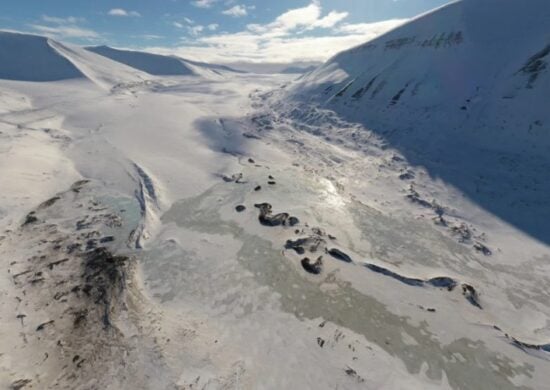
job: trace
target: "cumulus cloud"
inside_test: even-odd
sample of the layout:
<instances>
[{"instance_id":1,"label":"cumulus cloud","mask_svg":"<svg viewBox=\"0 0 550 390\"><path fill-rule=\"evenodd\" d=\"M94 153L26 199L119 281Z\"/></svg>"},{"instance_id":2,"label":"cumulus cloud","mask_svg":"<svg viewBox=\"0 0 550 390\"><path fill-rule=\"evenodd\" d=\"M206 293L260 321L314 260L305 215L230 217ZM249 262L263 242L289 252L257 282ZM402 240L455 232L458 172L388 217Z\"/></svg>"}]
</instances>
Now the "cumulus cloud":
<instances>
[{"instance_id":1,"label":"cumulus cloud","mask_svg":"<svg viewBox=\"0 0 550 390\"><path fill-rule=\"evenodd\" d=\"M210 24L206 27L208 27L208 30L212 31L216 31L219 27L219 25L217 24Z\"/></svg>"},{"instance_id":2,"label":"cumulus cloud","mask_svg":"<svg viewBox=\"0 0 550 390\"><path fill-rule=\"evenodd\" d=\"M247 15L248 14L247 9L245 6L241 5L236 5L222 12L222 14L235 17L242 17Z\"/></svg>"},{"instance_id":3,"label":"cumulus cloud","mask_svg":"<svg viewBox=\"0 0 550 390\"><path fill-rule=\"evenodd\" d=\"M320 3L314 2L305 7L289 10L279 16L271 23L263 25L253 24L248 25L248 30L258 34L268 34L274 36L278 36L285 35L291 31L301 27L307 27L312 25L319 20L321 13Z\"/></svg>"},{"instance_id":4,"label":"cumulus cloud","mask_svg":"<svg viewBox=\"0 0 550 390\"><path fill-rule=\"evenodd\" d=\"M348 12L331 11L326 16L322 17L322 9L319 1L315 1L305 7L289 10L279 16L271 23L263 25L253 24L247 25L250 31L262 34L268 34L272 36L283 36L295 30L312 30L318 28L332 28L341 22L349 16Z\"/></svg>"},{"instance_id":5,"label":"cumulus cloud","mask_svg":"<svg viewBox=\"0 0 550 390\"><path fill-rule=\"evenodd\" d=\"M315 21L311 27L314 28L318 27L321 28L330 28L334 26L343 20L348 17L349 13L347 12L343 12L331 11L329 14L322 18Z\"/></svg>"},{"instance_id":6,"label":"cumulus cloud","mask_svg":"<svg viewBox=\"0 0 550 390\"><path fill-rule=\"evenodd\" d=\"M125 17L140 17L141 15L139 12L135 11L130 11L120 8L112 8L108 13L108 15L112 16Z\"/></svg>"},{"instance_id":7,"label":"cumulus cloud","mask_svg":"<svg viewBox=\"0 0 550 390\"><path fill-rule=\"evenodd\" d=\"M361 24L343 23L348 16L346 12L331 11L324 15L319 1L314 1L307 6L288 10L269 23L263 24L249 24L244 31L233 33L221 33L202 36L198 36L203 30L190 32L194 39L184 39L178 48L151 47L147 49L163 54L176 54L184 57L213 62L237 62L242 61L258 63L283 63L316 61L324 61L333 55L341 51L363 43L378 36L403 23L404 19Z\"/></svg>"}]
</instances>

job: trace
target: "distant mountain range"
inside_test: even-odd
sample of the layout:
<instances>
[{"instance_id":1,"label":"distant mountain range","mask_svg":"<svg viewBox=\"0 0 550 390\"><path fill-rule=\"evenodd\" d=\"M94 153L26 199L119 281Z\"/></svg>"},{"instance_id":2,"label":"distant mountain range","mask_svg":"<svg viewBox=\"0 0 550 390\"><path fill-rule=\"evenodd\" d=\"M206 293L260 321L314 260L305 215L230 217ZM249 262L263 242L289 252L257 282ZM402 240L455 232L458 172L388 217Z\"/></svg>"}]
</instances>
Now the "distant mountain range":
<instances>
[{"instance_id":1,"label":"distant mountain range","mask_svg":"<svg viewBox=\"0 0 550 390\"><path fill-rule=\"evenodd\" d=\"M102 46L83 48L78 46L64 44L46 37L35 35L0 31L0 56L3 60L0 66L0 79L27 81L55 81L82 78L87 78L98 83L114 84L121 82L143 81L151 76L206 76L221 75L225 73L244 73L226 66L205 63L183 59L175 56L168 56L136 51L115 49L107 46Z\"/></svg>"},{"instance_id":2,"label":"distant mountain range","mask_svg":"<svg viewBox=\"0 0 550 390\"><path fill-rule=\"evenodd\" d=\"M160 55L146 52L116 49L108 46L98 46L94 47L88 47L85 49L95 53L143 71L153 75L192 75L197 74L197 67L216 72L229 72L244 73L241 71L233 69L227 66L211 64L189 60L173 56Z\"/></svg>"}]
</instances>

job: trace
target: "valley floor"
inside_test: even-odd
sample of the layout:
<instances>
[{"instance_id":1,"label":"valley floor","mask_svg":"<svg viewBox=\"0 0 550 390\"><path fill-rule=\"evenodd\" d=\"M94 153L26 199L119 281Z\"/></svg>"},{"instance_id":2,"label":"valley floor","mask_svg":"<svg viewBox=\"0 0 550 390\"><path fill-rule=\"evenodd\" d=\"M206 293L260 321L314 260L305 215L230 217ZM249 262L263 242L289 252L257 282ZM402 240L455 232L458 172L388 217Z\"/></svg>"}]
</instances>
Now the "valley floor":
<instances>
[{"instance_id":1,"label":"valley floor","mask_svg":"<svg viewBox=\"0 0 550 390\"><path fill-rule=\"evenodd\" d=\"M85 80L39 83L0 81L0 336L0 387L18 389L355 389L483 389L546 389L550 358L550 254L548 246L506 224L421 167L412 165L361 126L330 118L336 134L359 134L361 149L309 127L275 113L261 94L289 81L289 76L240 75L210 80L193 77L164 78L105 89Z\"/></svg>"}]
</instances>

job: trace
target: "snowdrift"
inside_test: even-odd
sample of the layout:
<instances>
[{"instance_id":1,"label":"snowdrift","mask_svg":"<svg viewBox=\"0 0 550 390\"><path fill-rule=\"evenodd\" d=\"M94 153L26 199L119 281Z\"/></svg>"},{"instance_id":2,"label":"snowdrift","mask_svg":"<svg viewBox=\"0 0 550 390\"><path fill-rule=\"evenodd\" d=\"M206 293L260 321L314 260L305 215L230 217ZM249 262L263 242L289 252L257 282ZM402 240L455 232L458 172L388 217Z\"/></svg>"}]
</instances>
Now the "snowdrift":
<instances>
[{"instance_id":1,"label":"snowdrift","mask_svg":"<svg viewBox=\"0 0 550 390\"><path fill-rule=\"evenodd\" d=\"M53 81L80 78L84 77L81 71L73 64L52 47L48 38L38 36L6 32L0 31L0 58L2 59L0 63L0 79L27 81Z\"/></svg>"}]
</instances>

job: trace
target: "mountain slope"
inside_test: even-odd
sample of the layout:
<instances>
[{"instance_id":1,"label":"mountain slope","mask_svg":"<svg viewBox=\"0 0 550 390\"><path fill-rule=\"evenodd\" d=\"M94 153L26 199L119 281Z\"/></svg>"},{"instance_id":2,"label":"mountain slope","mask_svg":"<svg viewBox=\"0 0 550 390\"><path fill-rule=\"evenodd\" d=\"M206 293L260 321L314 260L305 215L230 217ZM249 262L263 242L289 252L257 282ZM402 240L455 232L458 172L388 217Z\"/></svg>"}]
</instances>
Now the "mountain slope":
<instances>
[{"instance_id":1,"label":"mountain slope","mask_svg":"<svg viewBox=\"0 0 550 390\"><path fill-rule=\"evenodd\" d=\"M91 52L79 46L63 44L55 41L50 40L50 45L60 54L70 61L83 74L90 80L101 87L109 89L118 84L124 84L141 83L151 78L148 74L139 70L112 60L100 55Z\"/></svg>"},{"instance_id":2,"label":"mountain slope","mask_svg":"<svg viewBox=\"0 0 550 390\"><path fill-rule=\"evenodd\" d=\"M550 87L550 31L547 23L550 18L550 3L543 0L524 2L513 0L465 0L452 3L421 16L370 42L339 54L289 88L291 96L297 101L312 101L335 111L349 119L373 126L377 124L399 128L420 125L411 135L398 134L399 138L413 135L424 140L447 135L451 129L477 129L462 135L477 143L508 150L518 151L518 136L524 141L525 150L536 149L543 155L550 146L550 134L547 130L550 123L550 112L547 108L548 94ZM441 131L442 124L448 129Z\"/></svg>"},{"instance_id":3,"label":"mountain slope","mask_svg":"<svg viewBox=\"0 0 550 390\"><path fill-rule=\"evenodd\" d=\"M85 77L82 72L63 56L58 53L50 44L51 41L47 38L39 36L15 33L0 31L0 57L2 60L0 66L0 79L28 81L54 81L79 78Z\"/></svg>"},{"instance_id":4,"label":"mountain slope","mask_svg":"<svg viewBox=\"0 0 550 390\"><path fill-rule=\"evenodd\" d=\"M423 15L367 43L336 55L322 66L287 86L265 97L268 107L274 107L283 121L295 121L294 126L336 143L369 152L369 146L375 142L383 148L397 150L412 168L425 169L430 177L454 187L466 198L507 223L545 243L550 244L550 202L546 194L550 191L547 173L550 168L550 47L550 3L545 0L461 0ZM420 180L412 180L402 185L417 185Z\"/></svg>"},{"instance_id":5,"label":"mountain slope","mask_svg":"<svg viewBox=\"0 0 550 390\"><path fill-rule=\"evenodd\" d=\"M181 59L182 61L190 66L195 66L215 73L224 72L228 72L244 74L247 73L246 71L238 70L228 66L224 65L214 64L197 61L186 59Z\"/></svg>"},{"instance_id":6,"label":"mountain slope","mask_svg":"<svg viewBox=\"0 0 550 390\"><path fill-rule=\"evenodd\" d=\"M211 64L185 59L174 56L163 55L146 52L117 49L106 46L87 47L87 50L148 73L152 75L165 76L174 76L197 75L208 76L213 73L218 75L222 72L244 73L226 66Z\"/></svg>"},{"instance_id":7,"label":"mountain slope","mask_svg":"<svg viewBox=\"0 0 550 390\"><path fill-rule=\"evenodd\" d=\"M0 56L3 60L0 64L0 79L42 82L76 79L87 79L103 88L109 89L118 84L140 83L150 78L146 73L88 51L78 46L65 44L56 41L45 37L33 35L0 31Z\"/></svg>"},{"instance_id":8,"label":"mountain slope","mask_svg":"<svg viewBox=\"0 0 550 390\"><path fill-rule=\"evenodd\" d=\"M115 49L107 46L99 46L95 47L88 47L87 50L127 65L136 69L138 69L153 75L192 75L196 73L181 60L175 57L166 56L143 52L126 50Z\"/></svg>"}]
</instances>

